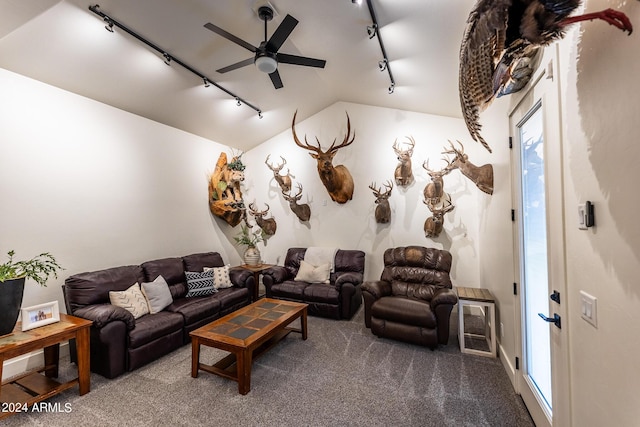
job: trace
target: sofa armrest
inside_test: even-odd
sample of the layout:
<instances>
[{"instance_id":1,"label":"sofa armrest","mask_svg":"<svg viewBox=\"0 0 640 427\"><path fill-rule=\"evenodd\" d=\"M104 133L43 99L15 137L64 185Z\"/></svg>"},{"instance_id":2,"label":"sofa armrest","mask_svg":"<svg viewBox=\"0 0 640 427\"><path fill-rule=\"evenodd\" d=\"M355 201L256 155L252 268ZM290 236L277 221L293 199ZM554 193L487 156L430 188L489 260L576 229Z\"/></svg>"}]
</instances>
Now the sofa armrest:
<instances>
[{"instance_id":1,"label":"sofa armrest","mask_svg":"<svg viewBox=\"0 0 640 427\"><path fill-rule=\"evenodd\" d=\"M286 280L289 276L289 272L285 267L276 265L271 267L267 269L262 272L263 276L263 282L266 278L271 284L277 283L281 283Z\"/></svg>"},{"instance_id":2,"label":"sofa armrest","mask_svg":"<svg viewBox=\"0 0 640 427\"><path fill-rule=\"evenodd\" d=\"M334 284L338 289L342 287L342 285L346 283L350 283L356 286L361 284L363 280L363 274L355 272L343 272L337 274Z\"/></svg>"},{"instance_id":3,"label":"sofa armrest","mask_svg":"<svg viewBox=\"0 0 640 427\"><path fill-rule=\"evenodd\" d=\"M111 304L101 304L97 305L90 305L77 309L73 314L73 315L93 321L93 324L96 328L101 329L109 323L115 321L121 321L125 323L127 330L131 330L135 328L135 320L133 315L125 309Z\"/></svg>"},{"instance_id":4,"label":"sofa armrest","mask_svg":"<svg viewBox=\"0 0 640 427\"><path fill-rule=\"evenodd\" d=\"M438 288L434 293L430 303L432 310L435 310L438 305L443 304L448 304L452 306L458 302L458 298L456 294L452 289L446 288Z\"/></svg>"},{"instance_id":5,"label":"sofa armrest","mask_svg":"<svg viewBox=\"0 0 640 427\"><path fill-rule=\"evenodd\" d=\"M365 282L362 286L362 291L368 293L373 296L374 299L379 299L382 297L391 295L391 286L390 282L384 281L378 280L380 281L375 281Z\"/></svg>"},{"instance_id":6,"label":"sofa armrest","mask_svg":"<svg viewBox=\"0 0 640 427\"><path fill-rule=\"evenodd\" d=\"M247 282L250 278L253 282L253 277L254 277L252 272L248 270L240 268L229 269L229 274L230 280L235 286L245 288L243 287L247 287Z\"/></svg>"}]
</instances>

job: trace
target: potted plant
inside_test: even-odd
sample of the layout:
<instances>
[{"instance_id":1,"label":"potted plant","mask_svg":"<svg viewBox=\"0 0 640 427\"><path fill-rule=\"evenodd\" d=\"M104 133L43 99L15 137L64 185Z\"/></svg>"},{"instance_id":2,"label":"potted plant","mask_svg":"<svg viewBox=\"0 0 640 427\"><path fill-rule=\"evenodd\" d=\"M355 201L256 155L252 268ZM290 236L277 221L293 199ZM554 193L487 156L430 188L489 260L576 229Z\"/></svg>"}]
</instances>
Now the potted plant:
<instances>
[{"instance_id":1,"label":"potted plant","mask_svg":"<svg viewBox=\"0 0 640 427\"><path fill-rule=\"evenodd\" d=\"M245 264L250 265L259 265L261 256L259 251L255 245L263 240L260 230L252 232L248 226L243 224L241 227L241 231L238 235L234 237L235 241L239 244L248 246L243 255Z\"/></svg>"},{"instance_id":2,"label":"potted plant","mask_svg":"<svg viewBox=\"0 0 640 427\"><path fill-rule=\"evenodd\" d=\"M19 261L14 260L15 251L12 250L8 252L8 260L0 265L0 306L2 309L0 312L0 336L13 332L22 303L25 279L29 278L42 286L46 286L46 282L51 275L57 278L57 272L62 268L50 253L43 253L31 259Z\"/></svg>"}]
</instances>

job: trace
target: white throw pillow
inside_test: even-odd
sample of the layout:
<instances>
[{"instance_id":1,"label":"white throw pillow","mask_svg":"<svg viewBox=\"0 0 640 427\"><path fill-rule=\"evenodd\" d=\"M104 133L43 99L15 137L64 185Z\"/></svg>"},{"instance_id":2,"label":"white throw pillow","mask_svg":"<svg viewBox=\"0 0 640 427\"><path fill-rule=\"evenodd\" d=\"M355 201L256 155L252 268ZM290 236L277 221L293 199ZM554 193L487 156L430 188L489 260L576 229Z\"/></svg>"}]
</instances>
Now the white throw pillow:
<instances>
[{"instance_id":1,"label":"white throw pillow","mask_svg":"<svg viewBox=\"0 0 640 427\"><path fill-rule=\"evenodd\" d=\"M218 289L228 288L233 286L233 283L231 282L229 273L230 265L226 265L222 267L204 267L205 272L209 271L213 271L214 287Z\"/></svg>"},{"instance_id":2,"label":"white throw pillow","mask_svg":"<svg viewBox=\"0 0 640 427\"><path fill-rule=\"evenodd\" d=\"M161 311L173 302L173 299L168 285L165 279L160 275L152 282L141 284L141 290L147 301L149 307L149 311L152 315Z\"/></svg>"},{"instance_id":3,"label":"white throw pillow","mask_svg":"<svg viewBox=\"0 0 640 427\"><path fill-rule=\"evenodd\" d=\"M121 307L132 313L135 319L142 317L144 315L149 313L149 307L147 301L141 291L138 283L136 283L124 291L109 291L109 298L112 305Z\"/></svg>"},{"instance_id":4,"label":"white throw pillow","mask_svg":"<svg viewBox=\"0 0 640 427\"><path fill-rule=\"evenodd\" d=\"M308 263L301 259L300 267L296 276L294 280L299 281L303 281L311 283L330 283L329 276L330 278L330 267L331 267L329 263L323 264L316 267Z\"/></svg>"}]
</instances>

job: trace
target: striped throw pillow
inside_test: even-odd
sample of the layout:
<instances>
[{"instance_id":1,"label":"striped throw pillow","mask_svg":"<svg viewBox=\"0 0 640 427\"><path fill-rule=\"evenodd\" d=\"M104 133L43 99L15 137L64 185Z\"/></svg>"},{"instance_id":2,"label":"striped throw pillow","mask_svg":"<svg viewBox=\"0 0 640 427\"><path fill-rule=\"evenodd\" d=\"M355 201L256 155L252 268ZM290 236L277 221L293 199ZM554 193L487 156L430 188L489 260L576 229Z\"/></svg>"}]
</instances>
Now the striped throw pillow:
<instances>
[{"instance_id":1,"label":"striped throw pillow","mask_svg":"<svg viewBox=\"0 0 640 427\"><path fill-rule=\"evenodd\" d=\"M217 290L214 285L214 271L196 272L189 272L185 272L188 291L185 297L203 296L215 293Z\"/></svg>"}]
</instances>

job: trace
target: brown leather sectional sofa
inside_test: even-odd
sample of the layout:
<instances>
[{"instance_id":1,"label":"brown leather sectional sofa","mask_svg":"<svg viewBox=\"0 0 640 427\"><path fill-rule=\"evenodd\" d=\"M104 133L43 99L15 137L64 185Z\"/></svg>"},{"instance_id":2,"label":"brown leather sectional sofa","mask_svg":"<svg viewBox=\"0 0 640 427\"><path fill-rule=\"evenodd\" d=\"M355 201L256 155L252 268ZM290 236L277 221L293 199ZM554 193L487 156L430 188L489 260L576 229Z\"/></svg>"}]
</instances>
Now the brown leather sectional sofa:
<instances>
[{"instance_id":1,"label":"brown leather sectional sofa","mask_svg":"<svg viewBox=\"0 0 640 427\"><path fill-rule=\"evenodd\" d=\"M140 265L123 266L98 271L76 274L66 279L63 289L67 313L94 321L91 330L91 371L111 379L125 372L134 370L174 350L190 341L189 332L250 303L255 284L252 272L240 269L231 269L229 274L233 287L222 289L211 295L186 298L187 289L185 271L202 272L205 267L221 267L225 264L218 252L208 252L181 257L160 259L146 262ZM161 274L168 284L174 302L158 313L145 315L137 319L128 311L123 308L110 304L109 291L124 291L135 283L152 282ZM73 347L71 353L75 354Z\"/></svg>"}]
</instances>

